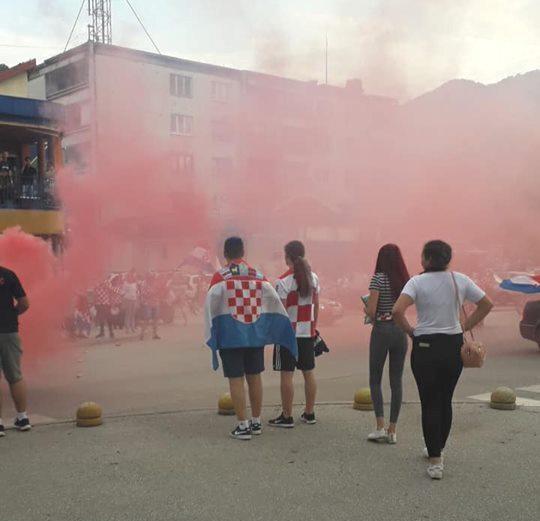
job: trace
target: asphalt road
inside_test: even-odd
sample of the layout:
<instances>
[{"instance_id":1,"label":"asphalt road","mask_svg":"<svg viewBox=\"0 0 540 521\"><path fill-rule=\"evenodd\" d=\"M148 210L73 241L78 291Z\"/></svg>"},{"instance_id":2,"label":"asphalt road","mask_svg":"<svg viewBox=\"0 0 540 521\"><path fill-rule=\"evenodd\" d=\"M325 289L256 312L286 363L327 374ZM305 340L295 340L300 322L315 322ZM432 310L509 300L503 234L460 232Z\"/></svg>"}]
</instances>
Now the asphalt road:
<instances>
[{"instance_id":1,"label":"asphalt road","mask_svg":"<svg viewBox=\"0 0 540 521\"><path fill-rule=\"evenodd\" d=\"M38 424L29 434L10 431L0 442L0 521L173 520L209 520L239 518L271 520L299 517L312 520L355 520L531 521L540 518L539 472L540 406L540 352L536 346L519 338L516 312L495 310L479 334L489 347L487 365L480 370L466 370L457 390L453 433L446 453L444 481L432 482L425 475L417 394L408 363L404 377L405 393L396 446L370 444L364 439L373 426L373 413L353 411L351 403L355 389L367 385L367 345L370 331L350 315L333 326L321 328L333 351L318 361L319 396L316 426L299 425L290 433L265 427L264 435L249 442L232 441L227 435L235 420L215 414L217 396L228 388L225 379L210 368L210 351L201 345L201 324L163 328L161 341L124 339L119 343L85 341L72 345L58 359L30 360L33 369L28 373L33 421ZM483 395L501 384L520 389L517 394L533 401L515 411L495 411L471 396ZM82 430L60 420L73 417L77 403L90 399L102 404L106 416L104 426ZM276 413L279 399L278 376L269 369L265 374L265 420ZM298 402L302 402L301 376L297 378Z\"/></svg>"},{"instance_id":2,"label":"asphalt road","mask_svg":"<svg viewBox=\"0 0 540 521\"><path fill-rule=\"evenodd\" d=\"M30 392L30 410L36 422L71 418L80 402L90 400L100 403L107 414L117 414L211 408L215 406L219 394L227 390L227 383L220 370L214 372L211 367L210 350L202 344L202 324L195 323L185 327L174 325L161 330L162 340L149 340L142 342L135 338L122 339L120 347L110 342L85 341L74 344L57 358L26 362L34 366L27 376ZM488 318L479 335L489 348L485 368L465 370L454 397L459 401L470 401L470 397L486 393L501 385L519 388L540 385L540 351L534 343L521 339L518 330L519 316L513 310L496 310ZM368 385L368 345L370 328L360 323L355 316L347 316L334 325L320 328L332 351L318 359L317 374L319 385L318 402L348 402L352 400L355 390ZM279 403L279 376L271 370L271 348L266 349L266 371L264 375L265 405ZM418 398L415 384L407 361L404 377L404 401L415 402ZM297 375L297 400L302 401L302 377ZM9 400L5 399L5 419L13 413ZM540 394L532 395L524 391L522 395L540 400ZM385 375L385 399L389 397L389 389Z\"/></svg>"},{"instance_id":3,"label":"asphalt road","mask_svg":"<svg viewBox=\"0 0 540 521\"><path fill-rule=\"evenodd\" d=\"M454 521L535 521L540 515L538 472L540 465L539 443L540 410L495 411L481 404L456 404L453 434L446 451L444 480L435 483L425 475L426 463L420 453L422 447L418 405L404 405L397 446L369 443L364 438L372 424L371 412L359 412L346 405L318 407L320 422L315 426L300 425L289 431L265 428L263 435L250 441L233 440L224 435L231 426L231 419L209 411L133 416L106 420L104 426L82 430L68 423L37 427L30 433L9 432L0 442L0 519L8 521L129 521L170 520L209 521L232 519L271 521L278 519L334 520L413 521L435 520ZM275 411L265 410L267 417Z\"/></svg>"}]
</instances>

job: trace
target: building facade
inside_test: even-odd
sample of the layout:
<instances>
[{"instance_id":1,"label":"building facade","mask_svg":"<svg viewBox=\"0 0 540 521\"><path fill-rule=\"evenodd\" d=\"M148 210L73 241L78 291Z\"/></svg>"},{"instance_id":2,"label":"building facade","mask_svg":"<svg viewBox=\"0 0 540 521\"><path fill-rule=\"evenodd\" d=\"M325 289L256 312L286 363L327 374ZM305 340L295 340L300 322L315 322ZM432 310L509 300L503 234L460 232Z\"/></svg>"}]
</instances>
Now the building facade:
<instances>
[{"instance_id":1,"label":"building facade","mask_svg":"<svg viewBox=\"0 0 540 521\"><path fill-rule=\"evenodd\" d=\"M136 146L139 154L145 149L166 159L151 171L168 190L181 190L195 185L207 194L212 217L219 221L223 232L254 233L252 229L264 229L268 233L272 227L270 216L275 212L287 212L287 206L297 204L323 207L319 217L309 223L297 222L297 236L318 241L350 242L356 238L354 227L347 225L342 212L358 204L358 195L366 169L376 169L369 159L377 149L380 136L372 134L372 121L391 117L396 106L392 100L365 95L357 79L342 88L190 61L116 46L89 42L45 61L29 73L28 91L31 96L65 105L66 123L63 144L65 161L75 172L93 175L105 175L112 152L103 153L113 140L120 155ZM265 191L264 201L249 194Z\"/></svg>"}]
</instances>

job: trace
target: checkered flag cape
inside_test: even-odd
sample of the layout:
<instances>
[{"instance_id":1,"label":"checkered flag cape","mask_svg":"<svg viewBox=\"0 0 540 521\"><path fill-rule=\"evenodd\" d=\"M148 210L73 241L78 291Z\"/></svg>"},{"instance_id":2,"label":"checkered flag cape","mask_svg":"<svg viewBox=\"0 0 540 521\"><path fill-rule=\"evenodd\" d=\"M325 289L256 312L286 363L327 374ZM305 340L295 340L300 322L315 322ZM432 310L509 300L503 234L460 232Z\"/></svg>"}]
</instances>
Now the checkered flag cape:
<instances>
[{"instance_id":1,"label":"checkered flag cape","mask_svg":"<svg viewBox=\"0 0 540 521\"><path fill-rule=\"evenodd\" d=\"M213 278L206 298L205 309L205 337L207 345L212 349L214 370L218 368L218 359L216 355L218 350L243 347L255 348L267 345L280 344L297 357L297 346L295 334L287 313L276 291L261 273L241 261L230 265L216 273Z\"/></svg>"}]
</instances>

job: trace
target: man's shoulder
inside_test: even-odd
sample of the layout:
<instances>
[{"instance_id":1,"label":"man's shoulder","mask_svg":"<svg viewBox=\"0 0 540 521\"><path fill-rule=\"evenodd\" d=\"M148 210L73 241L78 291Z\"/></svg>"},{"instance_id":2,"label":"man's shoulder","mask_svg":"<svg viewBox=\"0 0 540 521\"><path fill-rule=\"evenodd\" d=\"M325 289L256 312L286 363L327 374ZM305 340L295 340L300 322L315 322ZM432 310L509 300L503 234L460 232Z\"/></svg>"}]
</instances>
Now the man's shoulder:
<instances>
[{"instance_id":1,"label":"man's shoulder","mask_svg":"<svg viewBox=\"0 0 540 521\"><path fill-rule=\"evenodd\" d=\"M262 272L246 263L245 261L240 263L233 263L228 266L224 269L225 273L223 275L225 279L230 278L254 279L261 280L266 280Z\"/></svg>"},{"instance_id":2,"label":"man's shoulder","mask_svg":"<svg viewBox=\"0 0 540 521\"><path fill-rule=\"evenodd\" d=\"M285 280L285 279L293 277L293 271L290 269L289 269L281 275L278 279L279 280Z\"/></svg>"},{"instance_id":3,"label":"man's shoulder","mask_svg":"<svg viewBox=\"0 0 540 521\"><path fill-rule=\"evenodd\" d=\"M17 276L15 272L9 269L2 266L0 266L0 276L5 279L9 279L9 278L13 279L18 277Z\"/></svg>"}]
</instances>

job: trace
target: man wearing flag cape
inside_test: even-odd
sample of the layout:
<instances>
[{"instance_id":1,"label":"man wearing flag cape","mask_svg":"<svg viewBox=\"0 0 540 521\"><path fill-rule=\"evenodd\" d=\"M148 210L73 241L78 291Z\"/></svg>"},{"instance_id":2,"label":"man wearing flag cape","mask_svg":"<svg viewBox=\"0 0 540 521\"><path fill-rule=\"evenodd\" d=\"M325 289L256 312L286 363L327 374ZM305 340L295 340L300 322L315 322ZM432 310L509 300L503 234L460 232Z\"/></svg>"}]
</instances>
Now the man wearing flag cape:
<instances>
[{"instance_id":1,"label":"man wearing flag cape","mask_svg":"<svg viewBox=\"0 0 540 521\"><path fill-rule=\"evenodd\" d=\"M262 433L261 413L262 405L262 383L261 374L264 370L264 346L278 344L287 349L297 358L297 346L295 334L286 311L276 291L262 274L248 265L244 259L244 247L242 239L238 237L230 237L224 243L224 255L227 265L213 276L205 302L205 337L207 345L212 349L213 367L216 371L219 365L217 353L221 359L225 378L229 379L230 392L238 422L237 427L230 433L233 438L247 440ZM251 421L247 419L244 377L248 385L252 417Z\"/></svg>"}]
</instances>

